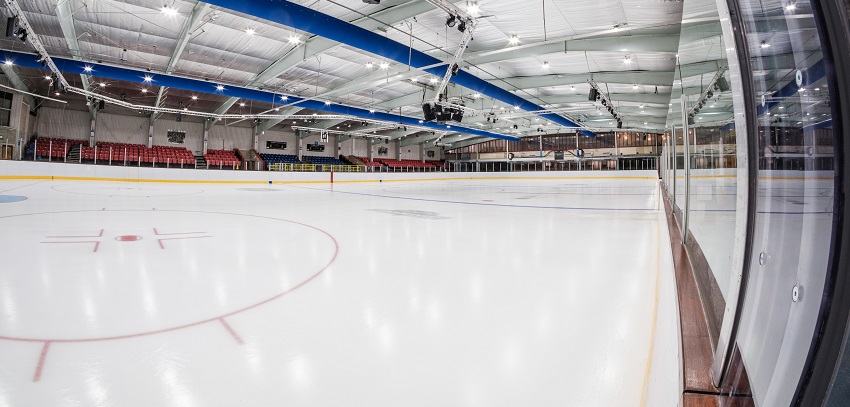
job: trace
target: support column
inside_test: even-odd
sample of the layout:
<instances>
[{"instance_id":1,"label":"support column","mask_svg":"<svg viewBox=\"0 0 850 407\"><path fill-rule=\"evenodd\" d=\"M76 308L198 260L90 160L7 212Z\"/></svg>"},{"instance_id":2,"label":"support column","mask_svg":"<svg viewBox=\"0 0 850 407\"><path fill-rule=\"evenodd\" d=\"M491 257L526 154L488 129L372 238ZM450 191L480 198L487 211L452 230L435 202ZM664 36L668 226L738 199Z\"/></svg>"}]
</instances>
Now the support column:
<instances>
[{"instance_id":1,"label":"support column","mask_svg":"<svg viewBox=\"0 0 850 407\"><path fill-rule=\"evenodd\" d=\"M148 148L152 148L153 146L153 139L154 127L152 123L151 123L149 127L149 132L147 146Z\"/></svg>"},{"instance_id":2,"label":"support column","mask_svg":"<svg viewBox=\"0 0 850 407\"><path fill-rule=\"evenodd\" d=\"M259 150L259 136L264 133L263 125L261 121L260 123L255 124L254 130L253 143L253 149L258 150Z\"/></svg>"},{"instance_id":3,"label":"support column","mask_svg":"<svg viewBox=\"0 0 850 407\"><path fill-rule=\"evenodd\" d=\"M399 161L401 158L401 151L400 142L396 141L395 144L396 156Z\"/></svg>"},{"instance_id":4,"label":"support column","mask_svg":"<svg viewBox=\"0 0 850 407\"><path fill-rule=\"evenodd\" d=\"M302 157L303 141L302 136L302 132L304 131L298 130L296 132L297 150L296 148L297 156L298 160L301 161Z\"/></svg>"},{"instance_id":5,"label":"support column","mask_svg":"<svg viewBox=\"0 0 850 407\"><path fill-rule=\"evenodd\" d=\"M369 161L373 161L374 154L373 153L374 145L371 141L370 139L364 139L367 145L367 157Z\"/></svg>"},{"instance_id":6,"label":"support column","mask_svg":"<svg viewBox=\"0 0 850 407\"><path fill-rule=\"evenodd\" d=\"M214 121L213 119L208 119L205 121L203 135L202 150L202 154L207 154L209 139L209 130L212 125L213 125Z\"/></svg>"},{"instance_id":7,"label":"support column","mask_svg":"<svg viewBox=\"0 0 850 407\"><path fill-rule=\"evenodd\" d=\"M89 146L90 147L94 147L96 143L95 137L96 125L96 115L93 115L90 123Z\"/></svg>"}]
</instances>

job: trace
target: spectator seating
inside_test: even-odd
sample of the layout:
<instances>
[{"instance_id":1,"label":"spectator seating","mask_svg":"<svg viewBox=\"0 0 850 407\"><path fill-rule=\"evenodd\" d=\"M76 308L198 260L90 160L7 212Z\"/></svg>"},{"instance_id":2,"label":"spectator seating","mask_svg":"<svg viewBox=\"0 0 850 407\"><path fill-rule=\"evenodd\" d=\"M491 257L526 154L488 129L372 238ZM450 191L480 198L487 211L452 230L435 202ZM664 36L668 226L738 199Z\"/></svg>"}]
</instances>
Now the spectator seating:
<instances>
[{"instance_id":1,"label":"spectator seating","mask_svg":"<svg viewBox=\"0 0 850 407\"><path fill-rule=\"evenodd\" d=\"M283 163L296 164L301 164L302 162L298 160L297 156L293 155L273 154L265 153L261 153L260 156L268 167L273 164Z\"/></svg>"},{"instance_id":2,"label":"spectator seating","mask_svg":"<svg viewBox=\"0 0 850 407\"><path fill-rule=\"evenodd\" d=\"M64 158L68 152L74 145L78 144L82 145L88 142L87 140L75 140L59 138L51 138L37 137L34 143L34 146L36 155L45 159L49 157L56 158Z\"/></svg>"},{"instance_id":3,"label":"spectator seating","mask_svg":"<svg viewBox=\"0 0 850 407\"><path fill-rule=\"evenodd\" d=\"M204 157L209 167L232 167L241 165L241 161L232 150L220 150L208 149Z\"/></svg>"},{"instance_id":4,"label":"spectator seating","mask_svg":"<svg viewBox=\"0 0 850 407\"><path fill-rule=\"evenodd\" d=\"M302 160L311 164L322 165L347 165L349 164L335 157L319 156L303 156Z\"/></svg>"},{"instance_id":5,"label":"spectator seating","mask_svg":"<svg viewBox=\"0 0 850 407\"><path fill-rule=\"evenodd\" d=\"M86 160L110 161L110 159L114 162L123 163L125 160L130 163L138 163L138 162L151 164L155 163L160 164L187 165L191 164L194 165L195 159L191 152L187 149L182 147L166 146L155 146L151 148L138 144L133 144L102 142L97 142L97 149L83 146L81 150L81 159Z\"/></svg>"},{"instance_id":6,"label":"spectator seating","mask_svg":"<svg viewBox=\"0 0 850 407\"><path fill-rule=\"evenodd\" d=\"M380 162L390 168L413 169L431 169L436 167L432 164L427 162L423 162L419 160L400 159L402 160L383 158L379 158L374 161Z\"/></svg>"},{"instance_id":7,"label":"spectator seating","mask_svg":"<svg viewBox=\"0 0 850 407\"><path fill-rule=\"evenodd\" d=\"M372 161L365 157L353 156L357 159L360 160L363 164L364 165L368 167L374 167L379 168L383 165L382 164L376 161Z\"/></svg>"}]
</instances>

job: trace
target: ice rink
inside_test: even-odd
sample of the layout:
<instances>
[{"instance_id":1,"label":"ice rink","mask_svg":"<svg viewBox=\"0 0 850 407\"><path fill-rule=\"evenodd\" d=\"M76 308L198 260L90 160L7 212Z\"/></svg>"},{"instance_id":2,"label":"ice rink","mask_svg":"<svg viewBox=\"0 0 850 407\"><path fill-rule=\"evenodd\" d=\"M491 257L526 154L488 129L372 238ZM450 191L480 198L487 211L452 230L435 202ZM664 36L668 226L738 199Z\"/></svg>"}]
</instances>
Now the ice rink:
<instances>
[{"instance_id":1,"label":"ice rink","mask_svg":"<svg viewBox=\"0 0 850 407\"><path fill-rule=\"evenodd\" d=\"M29 180L0 182L0 406L590 406L639 406L646 390L652 346L661 235L668 232L659 219L659 182L652 179L574 179L483 180L325 184L196 184Z\"/></svg>"}]
</instances>

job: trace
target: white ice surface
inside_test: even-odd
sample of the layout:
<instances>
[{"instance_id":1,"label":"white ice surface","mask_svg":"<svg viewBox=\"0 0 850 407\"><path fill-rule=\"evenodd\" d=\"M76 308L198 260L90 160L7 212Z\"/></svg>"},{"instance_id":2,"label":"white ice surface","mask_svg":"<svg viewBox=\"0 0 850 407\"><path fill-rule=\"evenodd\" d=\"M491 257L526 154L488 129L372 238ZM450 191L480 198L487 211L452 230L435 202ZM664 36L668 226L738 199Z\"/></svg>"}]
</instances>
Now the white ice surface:
<instances>
[{"instance_id":1,"label":"white ice surface","mask_svg":"<svg viewBox=\"0 0 850 407\"><path fill-rule=\"evenodd\" d=\"M25 201L0 205L0 406L634 406L641 405L649 359L659 247L658 182L650 180L487 180L335 185L237 185L129 183L74 181L0 181L0 195L26 195Z\"/></svg>"}]
</instances>

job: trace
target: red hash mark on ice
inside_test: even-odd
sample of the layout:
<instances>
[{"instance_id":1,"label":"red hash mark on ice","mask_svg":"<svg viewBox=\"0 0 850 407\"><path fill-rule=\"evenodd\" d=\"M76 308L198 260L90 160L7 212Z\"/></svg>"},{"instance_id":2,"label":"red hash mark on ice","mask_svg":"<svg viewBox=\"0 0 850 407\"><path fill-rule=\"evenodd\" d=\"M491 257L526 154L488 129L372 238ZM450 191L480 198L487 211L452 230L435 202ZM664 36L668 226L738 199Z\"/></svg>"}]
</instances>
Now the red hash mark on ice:
<instances>
[{"instance_id":1,"label":"red hash mark on ice","mask_svg":"<svg viewBox=\"0 0 850 407\"><path fill-rule=\"evenodd\" d=\"M236 342L240 345L244 345L244 341L242 339L232 327L228 324L224 318L220 318L218 319L223 326L231 335Z\"/></svg>"},{"instance_id":2,"label":"red hash mark on ice","mask_svg":"<svg viewBox=\"0 0 850 407\"><path fill-rule=\"evenodd\" d=\"M167 237L157 238L158 243L161 249L165 249L163 242L167 240L196 239L197 238L207 238L212 236L177 236L180 235L184 235L203 234L208 232L187 232L165 233L160 233L157 228L153 228L154 234L157 236L174 236L172 237Z\"/></svg>"},{"instance_id":3,"label":"red hash mark on ice","mask_svg":"<svg viewBox=\"0 0 850 407\"><path fill-rule=\"evenodd\" d=\"M98 240L73 240L71 241L46 241L40 243L53 244L73 244L88 243L86 244L94 243L93 252L97 252L99 247L100 241ZM66 236L48 236L45 238L54 239L65 239L88 238L98 238L103 237L104 229L100 229L98 235L88 235Z\"/></svg>"},{"instance_id":4,"label":"red hash mark on ice","mask_svg":"<svg viewBox=\"0 0 850 407\"><path fill-rule=\"evenodd\" d=\"M37 363L35 372L33 378L33 382L38 382L41 377L44 365L51 342L49 341L45 341L41 350L39 358Z\"/></svg>"}]
</instances>

